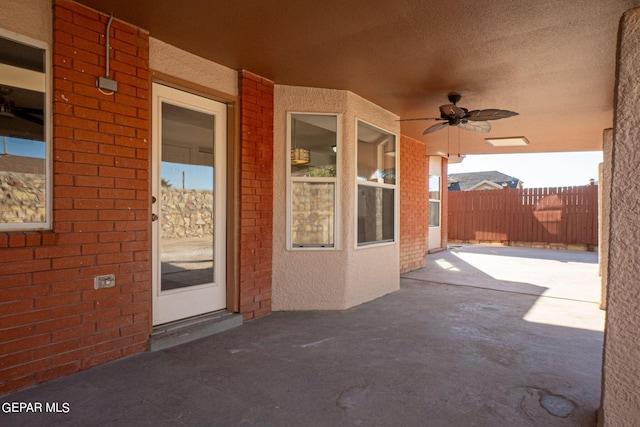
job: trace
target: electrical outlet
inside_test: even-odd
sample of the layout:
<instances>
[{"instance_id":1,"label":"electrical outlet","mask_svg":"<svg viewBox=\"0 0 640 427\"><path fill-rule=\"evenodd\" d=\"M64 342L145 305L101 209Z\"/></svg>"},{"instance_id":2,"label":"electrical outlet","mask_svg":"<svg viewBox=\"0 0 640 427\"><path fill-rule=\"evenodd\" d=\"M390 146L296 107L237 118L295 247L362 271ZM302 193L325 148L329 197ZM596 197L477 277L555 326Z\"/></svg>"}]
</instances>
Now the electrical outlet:
<instances>
[{"instance_id":1,"label":"electrical outlet","mask_svg":"<svg viewBox=\"0 0 640 427\"><path fill-rule=\"evenodd\" d=\"M115 275L111 274L111 275L96 276L94 279L94 289L108 288L116 286L115 285Z\"/></svg>"}]
</instances>

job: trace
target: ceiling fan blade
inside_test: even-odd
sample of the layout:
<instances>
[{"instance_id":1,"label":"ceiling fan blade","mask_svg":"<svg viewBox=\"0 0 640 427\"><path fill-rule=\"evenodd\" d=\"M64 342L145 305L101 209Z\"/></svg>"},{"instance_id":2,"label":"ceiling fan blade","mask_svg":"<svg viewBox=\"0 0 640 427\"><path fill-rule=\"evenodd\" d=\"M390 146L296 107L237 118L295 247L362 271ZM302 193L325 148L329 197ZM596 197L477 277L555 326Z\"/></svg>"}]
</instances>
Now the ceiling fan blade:
<instances>
[{"instance_id":1,"label":"ceiling fan blade","mask_svg":"<svg viewBox=\"0 0 640 427\"><path fill-rule=\"evenodd\" d=\"M463 120L457 126L462 129L470 131L484 132L485 133L491 131L491 124L486 121L477 121L467 122Z\"/></svg>"},{"instance_id":2,"label":"ceiling fan blade","mask_svg":"<svg viewBox=\"0 0 640 427\"><path fill-rule=\"evenodd\" d=\"M22 107L15 107L14 110L19 110L27 114L39 115L43 115L44 113L43 109L34 108Z\"/></svg>"},{"instance_id":3,"label":"ceiling fan blade","mask_svg":"<svg viewBox=\"0 0 640 427\"><path fill-rule=\"evenodd\" d=\"M494 120L512 117L518 115L518 113L512 111L496 109L484 109L482 110L473 110L468 112L464 118L464 119L472 121L481 121Z\"/></svg>"},{"instance_id":4,"label":"ceiling fan blade","mask_svg":"<svg viewBox=\"0 0 640 427\"><path fill-rule=\"evenodd\" d=\"M443 120L447 120L440 117L436 118L418 118L402 119L396 120L399 121L411 121L428 120L437 120L439 121Z\"/></svg>"},{"instance_id":5,"label":"ceiling fan blade","mask_svg":"<svg viewBox=\"0 0 640 427\"><path fill-rule=\"evenodd\" d=\"M16 117L29 121L38 125L43 125L44 123L43 119L24 112L18 109L17 109L13 111L13 112Z\"/></svg>"},{"instance_id":6,"label":"ceiling fan blade","mask_svg":"<svg viewBox=\"0 0 640 427\"><path fill-rule=\"evenodd\" d=\"M441 113L444 117L457 118L461 118L465 117L466 112L464 109L453 104L447 104L439 107Z\"/></svg>"},{"instance_id":7,"label":"ceiling fan blade","mask_svg":"<svg viewBox=\"0 0 640 427\"><path fill-rule=\"evenodd\" d=\"M429 134L445 128L445 127L449 125L449 124L448 120L444 122L438 123L427 128L423 133L423 135Z\"/></svg>"}]
</instances>

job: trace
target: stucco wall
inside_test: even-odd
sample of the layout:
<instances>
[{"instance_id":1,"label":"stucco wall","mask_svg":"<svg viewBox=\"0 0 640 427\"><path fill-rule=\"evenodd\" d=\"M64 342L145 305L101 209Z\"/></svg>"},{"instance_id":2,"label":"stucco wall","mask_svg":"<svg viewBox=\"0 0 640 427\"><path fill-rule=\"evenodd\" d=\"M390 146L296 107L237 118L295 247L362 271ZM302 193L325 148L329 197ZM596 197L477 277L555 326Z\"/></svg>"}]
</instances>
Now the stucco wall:
<instances>
[{"instance_id":1,"label":"stucco wall","mask_svg":"<svg viewBox=\"0 0 640 427\"><path fill-rule=\"evenodd\" d=\"M53 40L52 34L52 5L50 0L3 0L0 10L0 28L11 31L18 34L51 44Z\"/></svg>"},{"instance_id":2,"label":"stucco wall","mask_svg":"<svg viewBox=\"0 0 640 427\"><path fill-rule=\"evenodd\" d=\"M394 115L351 93L344 91L276 85L275 89L274 148L274 222L273 245L273 310L344 309L399 289L399 243L357 249L355 245L356 211L355 173L356 119L360 119L391 132L399 135L399 126ZM339 114L338 137L338 178L337 193L338 207L336 241L336 248L332 250L286 250L286 171L289 166L286 150L286 112L334 113ZM396 228L400 221L396 215Z\"/></svg>"},{"instance_id":3,"label":"stucco wall","mask_svg":"<svg viewBox=\"0 0 640 427\"><path fill-rule=\"evenodd\" d=\"M601 295L600 308L606 310L607 301L609 249L610 238L609 235L610 231L611 201L612 160L613 142L613 129L606 129L603 134L603 161L600 165L601 174L599 178L599 219L599 259L601 279Z\"/></svg>"},{"instance_id":4,"label":"stucco wall","mask_svg":"<svg viewBox=\"0 0 640 427\"><path fill-rule=\"evenodd\" d=\"M610 237L608 295L603 372L603 426L625 426L640 425L640 266L640 244L640 225L638 221L638 209L640 198L636 177L640 168L640 116L636 113L640 107L640 81L637 74L640 69L640 8L626 12L621 21L615 115L611 202L613 207L611 216Z\"/></svg>"},{"instance_id":5,"label":"stucco wall","mask_svg":"<svg viewBox=\"0 0 640 427\"><path fill-rule=\"evenodd\" d=\"M348 104L345 116L346 130L343 141L347 152L345 156L346 166L350 170L342 184L345 190L343 209L345 217L344 229L345 243L348 261L346 307L354 306L376 298L399 289L400 282L399 271L399 232L400 215L398 204L401 170L402 166L398 161L396 173L396 213L395 217L396 239L395 243L386 245L354 248L356 239L355 178L356 159L355 152L357 120L361 120L397 135L396 142L396 152L401 151L400 140L400 126L397 116L354 94L348 92Z\"/></svg>"},{"instance_id":6,"label":"stucco wall","mask_svg":"<svg viewBox=\"0 0 640 427\"><path fill-rule=\"evenodd\" d=\"M204 86L234 96L238 96L238 75L237 71L207 60L182 50L157 39L150 37L149 41L150 47L150 69L174 76L190 82Z\"/></svg>"}]
</instances>

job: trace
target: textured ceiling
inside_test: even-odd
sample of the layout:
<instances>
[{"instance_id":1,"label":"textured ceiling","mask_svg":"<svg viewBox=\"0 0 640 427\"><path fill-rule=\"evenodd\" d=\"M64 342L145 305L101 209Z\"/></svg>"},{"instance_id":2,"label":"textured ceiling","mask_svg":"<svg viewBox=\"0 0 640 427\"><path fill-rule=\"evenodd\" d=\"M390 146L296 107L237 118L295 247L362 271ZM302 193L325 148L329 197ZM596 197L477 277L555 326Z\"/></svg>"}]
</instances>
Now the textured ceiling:
<instances>
[{"instance_id":1,"label":"textured ceiling","mask_svg":"<svg viewBox=\"0 0 640 427\"><path fill-rule=\"evenodd\" d=\"M404 118L439 116L438 106L447 103L447 93L456 92L463 96L458 105L470 109L500 108L518 112L520 116L491 122L494 129L488 134L449 128L423 137L422 131L433 122L403 122L402 133L425 142L429 154L458 154L458 143L462 154L513 152L533 152L601 150L603 130L612 126L618 20L627 9L640 6L640 0L546 0L524 1L501 0L451 1L413 0L334 0L312 1L291 0L229 1L191 0L184 2L159 0L78 0L83 4L149 30L151 36L234 69L245 69L272 80L277 84L346 89L358 94ZM484 137L522 136L529 138L530 147L495 148L485 142Z\"/></svg>"}]
</instances>

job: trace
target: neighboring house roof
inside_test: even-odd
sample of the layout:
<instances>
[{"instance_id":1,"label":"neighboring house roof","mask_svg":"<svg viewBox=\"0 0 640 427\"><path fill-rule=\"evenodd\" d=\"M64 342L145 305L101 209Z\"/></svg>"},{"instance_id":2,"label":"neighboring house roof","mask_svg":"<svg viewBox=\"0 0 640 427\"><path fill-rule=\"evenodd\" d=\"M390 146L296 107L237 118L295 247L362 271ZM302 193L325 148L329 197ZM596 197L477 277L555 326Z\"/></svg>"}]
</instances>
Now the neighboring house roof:
<instances>
[{"instance_id":1,"label":"neighboring house roof","mask_svg":"<svg viewBox=\"0 0 640 427\"><path fill-rule=\"evenodd\" d=\"M452 174L448 175L448 189L451 191L470 191L482 186L487 186L499 189L503 188L503 184L506 184L508 188L516 188L521 187L522 181L517 178L502 173L497 171L485 171L481 172L475 172Z\"/></svg>"}]
</instances>

